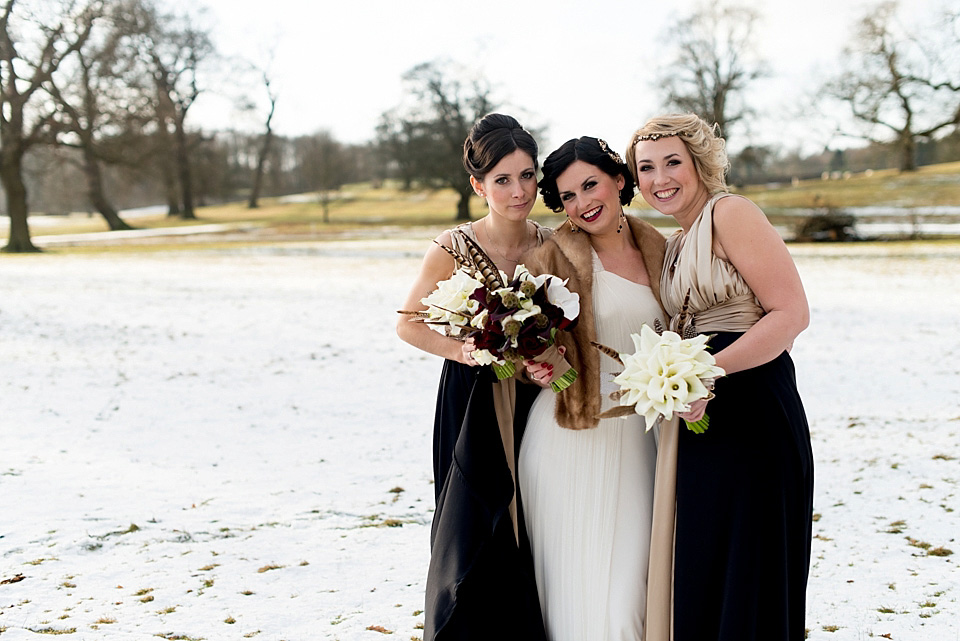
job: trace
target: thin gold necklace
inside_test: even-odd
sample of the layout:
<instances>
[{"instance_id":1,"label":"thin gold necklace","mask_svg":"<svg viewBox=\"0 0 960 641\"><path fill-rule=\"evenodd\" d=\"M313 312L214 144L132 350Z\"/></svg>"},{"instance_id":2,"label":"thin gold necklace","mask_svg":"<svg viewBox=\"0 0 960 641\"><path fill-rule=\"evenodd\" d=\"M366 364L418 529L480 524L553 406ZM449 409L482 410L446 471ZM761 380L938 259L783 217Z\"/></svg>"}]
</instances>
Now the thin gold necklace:
<instances>
[{"instance_id":1,"label":"thin gold necklace","mask_svg":"<svg viewBox=\"0 0 960 641\"><path fill-rule=\"evenodd\" d=\"M527 221L524 221L525 227L524 233L525 235L524 243L517 257L518 258L511 258L501 251L487 227L487 224L484 224L484 232L490 243L491 248L501 257L508 262L516 264L522 256L528 249L530 244Z\"/></svg>"}]
</instances>

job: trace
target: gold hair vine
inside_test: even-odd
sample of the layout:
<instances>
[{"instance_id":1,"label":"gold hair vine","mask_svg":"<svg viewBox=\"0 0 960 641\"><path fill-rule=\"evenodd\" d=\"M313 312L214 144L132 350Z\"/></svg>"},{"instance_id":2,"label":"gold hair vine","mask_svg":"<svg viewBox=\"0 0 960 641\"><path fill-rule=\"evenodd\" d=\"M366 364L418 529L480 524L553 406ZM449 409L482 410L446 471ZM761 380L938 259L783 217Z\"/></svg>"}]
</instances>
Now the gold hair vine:
<instances>
[{"instance_id":1,"label":"gold hair vine","mask_svg":"<svg viewBox=\"0 0 960 641\"><path fill-rule=\"evenodd\" d=\"M675 132L655 133L635 136L634 144L643 141L656 141L662 138L677 136L688 136L687 132L683 131L673 131Z\"/></svg>"},{"instance_id":2,"label":"gold hair vine","mask_svg":"<svg viewBox=\"0 0 960 641\"><path fill-rule=\"evenodd\" d=\"M616 152L611 150L608 145L606 141L598 138L598 142L601 149L603 151L611 157L616 163L620 164L624 164L620 156Z\"/></svg>"}]
</instances>

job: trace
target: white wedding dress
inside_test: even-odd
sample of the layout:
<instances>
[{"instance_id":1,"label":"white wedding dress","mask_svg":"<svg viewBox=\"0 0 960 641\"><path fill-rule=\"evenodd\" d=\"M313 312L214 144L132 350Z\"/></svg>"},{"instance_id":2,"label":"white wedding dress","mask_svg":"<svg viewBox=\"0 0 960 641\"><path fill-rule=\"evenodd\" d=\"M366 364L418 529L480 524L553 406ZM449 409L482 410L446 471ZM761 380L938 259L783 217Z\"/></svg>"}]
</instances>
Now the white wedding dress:
<instances>
[{"instance_id":1,"label":"white wedding dress","mask_svg":"<svg viewBox=\"0 0 960 641\"><path fill-rule=\"evenodd\" d=\"M656 446L653 430L647 434L643 417L635 414L623 418L603 419L594 429L572 430L560 427L554 418L555 394L547 388L541 392L531 409L517 465L526 526L532 548L537 586L548 638L552 641L639 641L642 637L656 461ZM605 271L594 252L593 300L598 342L622 352L634 352L630 333L639 333L643 323L653 326L654 319L663 315L651 289ZM604 381L623 368L611 358L600 355L601 376ZM607 398L610 385L604 385L604 411L615 404Z\"/></svg>"}]
</instances>

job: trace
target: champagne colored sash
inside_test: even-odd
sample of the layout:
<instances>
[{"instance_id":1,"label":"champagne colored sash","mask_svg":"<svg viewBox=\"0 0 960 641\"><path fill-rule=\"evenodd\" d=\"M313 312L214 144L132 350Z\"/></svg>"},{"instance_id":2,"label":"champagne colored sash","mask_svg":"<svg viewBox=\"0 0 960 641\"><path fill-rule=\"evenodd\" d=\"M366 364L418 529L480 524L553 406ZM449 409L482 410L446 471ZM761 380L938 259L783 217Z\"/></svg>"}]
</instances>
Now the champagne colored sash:
<instances>
[{"instance_id":1,"label":"champagne colored sash","mask_svg":"<svg viewBox=\"0 0 960 641\"><path fill-rule=\"evenodd\" d=\"M670 322L670 330L682 334L685 328L692 325L698 333L723 332L744 332L751 328L764 314L764 310L760 306L752 292L732 297L719 304L693 314L680 327L680 314L675 315Z\"/></svg>"}]
</instances>

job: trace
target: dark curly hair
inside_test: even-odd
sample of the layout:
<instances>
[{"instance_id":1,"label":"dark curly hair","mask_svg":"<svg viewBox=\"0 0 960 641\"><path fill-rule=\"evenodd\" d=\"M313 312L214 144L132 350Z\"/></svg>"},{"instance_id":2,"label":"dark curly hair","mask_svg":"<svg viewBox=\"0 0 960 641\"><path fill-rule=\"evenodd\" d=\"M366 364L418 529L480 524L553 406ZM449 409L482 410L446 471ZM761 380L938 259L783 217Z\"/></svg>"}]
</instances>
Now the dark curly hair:
<instances>
[{"instance_id":1,"label":"dark curly hair","mask_svg":"<svg viewBox=\"0 0 960 641\"><path fill-rule=\"evenodd\" d=\"M635 182L628 167L616 153L610 150L606 142L597 138L585 136L566 142L548 156L543 164L543 176L539 183L540 191L545 205L553 211L558 213L564 210L557 186L557 178L571 165L578 160L591 164L612 177L623 176L624 185L620 192L620 205L627 205L632 201L635 191Z\"/></svg>"},{"instance_id":2,"label":"dark curly hair","mask_svg":"<svg viewBox=\"0 0 960 641\"><path fill-rule=\"evenodd\" d=\"M485 116L473 126L463 145L463 165L466 171L477 180L481 181L504 157L519 149L530 155L533 161L535 170L538 166L538 146L531 134L524 129L516 119L510 116L496 113L492 113Z\"/></svg>"}]
</instances>

